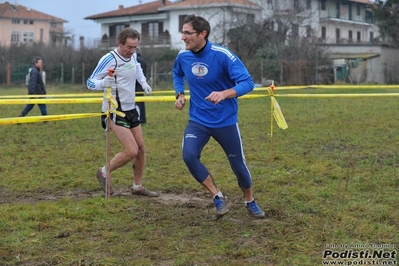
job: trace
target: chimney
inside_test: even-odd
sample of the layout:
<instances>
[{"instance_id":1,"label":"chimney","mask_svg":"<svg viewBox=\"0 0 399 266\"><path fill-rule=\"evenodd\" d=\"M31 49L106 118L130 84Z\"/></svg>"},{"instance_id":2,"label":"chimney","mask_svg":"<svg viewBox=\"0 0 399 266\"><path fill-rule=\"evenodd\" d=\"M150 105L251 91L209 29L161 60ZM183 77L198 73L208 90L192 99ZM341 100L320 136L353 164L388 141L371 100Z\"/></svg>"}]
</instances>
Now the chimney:
<instances>
[{"instance_id":1,"label":"chimney","mask_svg":"<svg viewBox=\"0 0 399 266\"><path fill-rule=\"evenodd\" d=\"M124 8L124 6L123 5L119 5L119 10L125 9Z\"/></svg>"},{"instance_id":2,"label":"chimney","mask_svg":"<svg viewBox=\"0 0 399 266\"><path fill-rule=\"evenodd\" d=\"M81 51L84 47L84 36L80 36L79 39L80 49Z\"/></svg>"}]
</instances>

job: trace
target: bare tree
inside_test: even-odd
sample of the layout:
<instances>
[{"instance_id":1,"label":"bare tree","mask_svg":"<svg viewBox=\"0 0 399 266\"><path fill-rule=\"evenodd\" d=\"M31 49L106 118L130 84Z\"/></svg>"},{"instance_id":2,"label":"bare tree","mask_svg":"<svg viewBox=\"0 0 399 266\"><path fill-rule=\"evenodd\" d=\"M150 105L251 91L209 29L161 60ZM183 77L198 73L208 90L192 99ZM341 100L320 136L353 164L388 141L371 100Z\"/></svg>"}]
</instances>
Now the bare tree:
<instances>
[{"instance_id":1,"label":"bare tree","mask_svg":"<svg viewBox=\"0 0 399 266\"><path fill-rule=\"evenodd\" d=\"M377 21L380 31L382 38L387 41L396 46L399 46L399 0L390 0L384 1L378 0L374 6L374 10L376 15Z\"/></svg>"},{"instance_id":2,"label":"bare tree","mask_svg":"<svg viewBox=\"0 0 399 266\"><path fill-rule=\"evenodd\" d=\"M307 84L317 82L318 78L318 69L320 65L327 65L328 61L325 55L325 48L319 46L317 41L316 28L312 24L312 17L314 17L317 7L312 7L310 1L296 1L280 0L278 1L267 1L267 4L258 20L253 23L244 22L246 23L236 24L235 28L230 30L228 36L230 40L229 47L241 58L247 63L252 74L257 80L268 79L274 80L282 84ZM265 5L265 0L254 0L254 2Z\"/></svg>"}]
</instances>

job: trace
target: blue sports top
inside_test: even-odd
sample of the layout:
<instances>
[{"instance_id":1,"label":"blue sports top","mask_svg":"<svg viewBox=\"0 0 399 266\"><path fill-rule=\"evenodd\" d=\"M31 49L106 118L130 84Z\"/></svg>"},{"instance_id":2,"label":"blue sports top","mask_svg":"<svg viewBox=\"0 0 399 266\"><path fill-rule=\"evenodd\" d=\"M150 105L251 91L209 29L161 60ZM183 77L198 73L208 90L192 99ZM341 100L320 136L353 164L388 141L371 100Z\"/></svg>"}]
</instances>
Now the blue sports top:
<instances>
[{"instance_id":1,"label":"blue sports top","mask_svg":"<svg viewBox=\"0 0 399 266\"><path fill-rule=\"evenodd\" d=\"M246 94L254 89L254 83L248 71L245 66L239 58L226 48L213 44L208 40L206 45L202 51L197 54L189 50L183 50L179 52L175 61L173 69L173 78L176 94L184 92L185 84L184 77L187 81L190 92L189 120L194 121L210 128L219 128L229 126L237 123L238 119L238 102L237 98L227 98L216 105L205 99L212 91L223 91L231 88L235 90L238 97Z\"/></svg>"}]
</instances>

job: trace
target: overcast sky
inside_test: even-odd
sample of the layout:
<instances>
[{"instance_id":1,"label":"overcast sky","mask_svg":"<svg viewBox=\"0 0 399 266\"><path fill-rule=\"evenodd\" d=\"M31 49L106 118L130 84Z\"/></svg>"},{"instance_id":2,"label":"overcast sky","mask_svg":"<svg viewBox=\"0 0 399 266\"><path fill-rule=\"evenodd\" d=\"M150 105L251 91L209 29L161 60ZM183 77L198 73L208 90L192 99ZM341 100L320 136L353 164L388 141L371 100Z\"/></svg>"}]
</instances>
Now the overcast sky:
<instances>
[{"instance_id":1,"label":"overcast sky","mask_svg":"<svg viewBox=\"0 0 399 266\"><path fill-rule=\"evenodd\" d=\"M75 36L75 42L79 42L79 36L85 36L86 43L91 42L92 43L93 38L101 38L101 34L100 25L92 20L84 20L85 17L118 9L120 4L125 7L129 7L137 5L141 3L147 3L155 0L77 0L4 0L0 0L0 3L8 2L11 4L19 4L30 8L68 21L68 23L64 23L64 31L71 31Z\"/></svg>"}]
</instances>

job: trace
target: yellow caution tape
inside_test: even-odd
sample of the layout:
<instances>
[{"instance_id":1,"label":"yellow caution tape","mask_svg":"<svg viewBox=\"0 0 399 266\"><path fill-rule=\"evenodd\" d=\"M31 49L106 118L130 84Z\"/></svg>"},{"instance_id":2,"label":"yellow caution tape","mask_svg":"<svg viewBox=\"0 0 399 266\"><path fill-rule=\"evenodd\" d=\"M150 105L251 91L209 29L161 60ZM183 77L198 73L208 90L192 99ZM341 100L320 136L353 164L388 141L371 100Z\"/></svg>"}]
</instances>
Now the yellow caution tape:
<instances>
[{"instance_id":1,"label":"yellow caution tape","mask_svg":"<svg viewBox=\"0 0 399 266\"><path fill-rule=\"evenodd\" d=\"M5 98L13 98L11 99L18 98L48 98L46 99L54 98L58 98L77 97L102 97L103 95L103 93L80 93L78 94L56 94L36 95L0 95L0 99Z\"/></svg>"},{"instance_id":2,"label":"yellow caution tape","mask_svg":"<svg viewBox=\"0 0 399 266\"><path fill-rule=\"evenodd\" d=\"M283 94L273 95L276 97L282 97L311 98L337 98L356 97L382 97L395 96L399 96L399 93L375 93L355 94L351 94L347 93L349 94Z\"/></svg>"},{"instance_id":3,"label":"yellow caution tape","mask_svg":"<svg viewBox=\"0 0 399 266\"><path fill-rule=\"evenodd\" d=\"M122 111L112 110L113 109L109 110L106 112L104 113L108 116L107 117L111 114L109 113L113 113L119 116L124 117L126 116L125 113L121 112Z\"/></svg>"},{"instance_id":4,"label":"yellow caution tape","mask_svg":"<svg viewBox=\"0 0 399 266\"><path fill-rule=\"evenodd\" d=\"M35 116L22 117L4 118L0 119L0 125L13 124L27 123L31 123L49 121L69 120L71 119L84 118L100 116L103 114L101 113L85 113L81 114L73 114L57 115Z\"/></svg>"},{"instance_id":5,"label":"yellow caution tape","mask_svg":"<svg viewBox=\"0 0 399 266\"><path fill-rule=\"evenodd\" d=\"M112 95L111 88L108 88L106 92L106 98L110 103L113 108L117 108L118 106L118 104L116 100Z\"/></svg>"},{"instance_id":6,"label":"yellow caution tape","mask_svg":"<svg viewBox=\"0 0 399 266\"><path fill-rule=\"evenodd\" d=\"M299 90L309 88L306 86L281 86L283 87L279 87L278 90ZM254 88L255 93L256 92L261 91L267 91L271 88L269 87L256 87L258 88ZM275 86L273 81L273 84L270 86Z\"/></svg>"},{"instance_id":7,"label":"yellow caution tape","mask_svg":"<svg viewBox=\"0 0 399 266\"><path fill-rule=\"evenodd\" d=\"M399 89L399 85L389 85L379 84L377 85L309 85L306 87L313 89Z\"/></svg>"},{"instance_id":8,"label":"yellow caution tape","mask_svg":"<svg viewBox=\"0 0 399 266\"><path fill-rule=\"evenodd\" d=\"M389 85L380 84L376 85L311 85L289 86L279 86L278 90L288 90L311 89L399 89L399 85ZM35 95L0 95L0 99L7 98L15 99L18 98L35 98L44 97L48 99L51 98L79 97L103 97L102 91L97 93L86 93L64 94L57 94ZM160 90L154 91L153 89L152 94L162 94L175 93L175 90ZM270 87L258 87L254 89L254 92L261 91L268 91ZM136 95L143 95L145 92L137 92Z\"/></svg>"},{"instance_id":9,"label":"yellow caution tape","mask_svg":"<svg viewBox=\"0 0 399 266\"><path fill-rule=\"evenodd\" d=\"M0 99L0 104L6 104L4 105L15 104L62 104L93 103L102 103L103 98L69 98L65 99Z\"/></svg>"},{"instance_id":10,"label":"yellow caution tape","mask_svg":"<svg viewBox=\"0 0 399 266\"><path fill-rule=\"evenodd\" d=\"M275 89L274 80L269 88L268 86L268 92L271 99L271 114L279 127L279 128L283 129L287 129L289 127L288 126L285 119L280 107L277 101L274 97L274 91ZM273 125L271 121L271 137L273 133Z\"/></svg>"},{"instance_id":11,"label":"yellow caution tape","mask_svg":"<svg viewBox=\"0 0 399 266\"><path fill-rule=\"evenodd\" d=\"M273 115L276 122L279 127L279 128L283 129L287 129L288 127L288 126L285 119L283 114L277 101L272 95L271 98L271 99L273 107Z\"/></svg>"}]
</instances>

